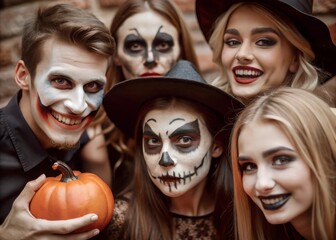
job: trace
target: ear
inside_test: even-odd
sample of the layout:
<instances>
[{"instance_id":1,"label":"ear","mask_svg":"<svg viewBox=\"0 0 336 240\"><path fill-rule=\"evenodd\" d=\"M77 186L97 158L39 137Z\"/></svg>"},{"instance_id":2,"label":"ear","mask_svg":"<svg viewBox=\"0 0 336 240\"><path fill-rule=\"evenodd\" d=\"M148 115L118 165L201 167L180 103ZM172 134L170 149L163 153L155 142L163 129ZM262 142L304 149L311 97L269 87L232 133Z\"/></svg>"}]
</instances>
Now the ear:
<instances>
[{"instance_id":1,"label":"ear","mask_svg":"<svg viewBox=\"0 0 336 240\"><path fill-rule=\"evenodd\" d=\"M23 90L29 90L30 86L31 77L29 72L23 60L19 60L17 63L15 70L15 80L18 86Z\"/></svg>"},{"instance_id":2,"label":"ear","mask_svg":"<svg viewBox=\"0 0 336 240\"><path fill-rule=\"evenodd\" d=\"M220 156L223 152L223 147L215 143L212 147L212 157L216 158Z\"/></svg>"},{"instance_id":3,"label":"ear","mask_svg":"<svg viewBox=\"0 0 336 240\"><path fill-rule=\"evenodd\" d=\"M294 73L298 71L299 65L299 55L295 56L292 60L290 65L289 66L289 72Z\"/></svg>"}]
</instances>

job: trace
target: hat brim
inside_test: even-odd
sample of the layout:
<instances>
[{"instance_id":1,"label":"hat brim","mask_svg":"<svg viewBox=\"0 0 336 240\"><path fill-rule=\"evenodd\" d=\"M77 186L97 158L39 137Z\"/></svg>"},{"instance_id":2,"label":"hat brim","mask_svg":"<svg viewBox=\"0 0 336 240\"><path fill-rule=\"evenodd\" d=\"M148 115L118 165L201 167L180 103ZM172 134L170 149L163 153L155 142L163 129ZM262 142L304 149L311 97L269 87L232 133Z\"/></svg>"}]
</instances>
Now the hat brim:
<instances>
[{"instance_id":1,"label":"hat brim","mask_svg":"<svg viewBox=\"0 0 336 240\"><path fill-rule=\"evenodd\" d=\"M163 97L177 97L193 101L204 105L223 117L223 122L231 123L235 120L237 113L243 109L244 105L239 101L223 91L209 84L187 80L165 77L143 77L145 78L131 79L117 84L104 96L103 105L106 112L111 121L122 131L128 136L133 137L135 127L139 112L145 103L156 98Z\"/></svg>"},{"instance_id":2,"label":"hat brim","mask_svg":"<svg viewBox=\"0 0 336 240\"><path fill-rule=\"evenodd\" d=\"M336 53L336 47L332 41L329 30L326 24L314 16L298 10L284 2L280 0L276 1L272 0L255 0L251 1L241 0L225 0L221 1L215 0L196 0L196 14L200 28L207 41L208 41L212 33L214 24L219 16L228 10L234 4L242 2L255 2L260 4L277 13L281 16L285 16L290 19L297 28L309 42L316 56L313 62L316 66L334 75L336 74L336 62L334 58ZM299 5L299 2L295 3Z\"/></svg>"}]
</instances>

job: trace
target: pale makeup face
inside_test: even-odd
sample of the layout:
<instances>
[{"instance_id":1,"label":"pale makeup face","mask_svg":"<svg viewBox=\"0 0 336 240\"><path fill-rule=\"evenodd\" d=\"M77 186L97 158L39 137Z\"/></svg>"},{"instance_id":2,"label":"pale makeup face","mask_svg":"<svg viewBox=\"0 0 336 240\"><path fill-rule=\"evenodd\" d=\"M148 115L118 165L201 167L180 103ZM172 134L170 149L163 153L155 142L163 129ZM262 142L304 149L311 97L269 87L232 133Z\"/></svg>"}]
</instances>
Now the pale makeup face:
<instances>
[{"instance_id":1,"label":"pale makeup face","mask_svg":"<svg viewBox=\"0 0 336 240\"><path fill-rule=\"evenodd\" d=\"M283 85L287 74L296 71L298 66L293 49L287 40L280 33L276 26L263 16L247 6L241 6L231 16L229 20L228 25L223 37L224 45L222 51L221 59L225 74L228 79L234 95L241 98L252 98L261 92L271 88L275 88Z\"/></svg>"},{"instance_id":2,"label":"pale makeup face","mask_svg":"<svg viewBox=\"0 0 336 240\"><path fill-rule=\"evenodd\" d=\"M254 121L243 127L238 140L239 164L243 174L243 186L245 191L263 212L268 222L272 224L281 224L291 222L294 226L296 222L310 224L313 195L313 183L310 169L303 159L299 156L296 150L278 125L268 121Z\"/></svg>"},{"instance_id":3,"label":"pale makeup face","mask_svg":"<svg viewBox=\"0 0 336 240\"><path fill-rule=\"evenodd\" d=\"M102 103L103 93L103 88L106 82L106 78L105 74L108 66L108 60L104 57L58 40L50 39L45 43L42 60L37 66L35 79L31 81L32 86L30 92L30 102L31 119L27 121L37 136L40 138L41 142L51 141L53 147L66 148L73 147L78 141L81 135L93 119L96 112Z\"/></svg>"},{"instance_id":4,"label":"pale makeup face","mask_svg":"<svg viewBox=\"0 0 336 240\"><path fill-rule=\"evenodd\" d=\"M115 58L115 63L121 66L124 75L126 79L142 76L146 76L165 75L177 61L179 59L181 51L178 39L179 39L177 30L170 22L158 14L151 11L141 12L130 17L122 24L117 33L117 55Z\"/></svg>"},{"instance_id":5,"label":"pale makeup face","mask_svg":"<svg viewBox=\"0 0 336 240\"><path fill-rule=\"evenodd\" d=\"M212 139L211 135L203 122L202 117L190 108L185 106L175 107L164 110L153 110L147 113L144 121L143 128L144 133L143 140L143 149L144 157L148 170L148 172L154 184L166 195L170 197L177 197L181 196L189 191L195 191L202 181L206 179L210 168L212 155L211 150Z\"/></svg>"}]
</instances>

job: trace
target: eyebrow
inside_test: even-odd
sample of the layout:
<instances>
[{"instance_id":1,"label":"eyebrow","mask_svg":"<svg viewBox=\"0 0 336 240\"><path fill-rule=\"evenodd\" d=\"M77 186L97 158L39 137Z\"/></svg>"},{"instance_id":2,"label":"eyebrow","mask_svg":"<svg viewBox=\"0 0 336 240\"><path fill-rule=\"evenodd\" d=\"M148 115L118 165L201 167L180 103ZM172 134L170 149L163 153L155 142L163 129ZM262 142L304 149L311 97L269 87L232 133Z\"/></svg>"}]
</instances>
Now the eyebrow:
<instances>
[{"instance_id":1,"label":"eyebrow","mask_svg":"<svg viewBox=\"0 0 336 240\"><path fill-rule=\"evenodd\" d=\"M185 121L185 119L181 118L177 118L173 119L170 123L169 121L169 125L170 125L176 121Z\"/></svg>"},{"instance_id":2,"label":"eyebrow","mask_svg":"<svg viewBox=\"0 0 336 240\"><path fill-rule=\"evenodd\" d=\"M264 33L269 33L269 32L273 33L277 35L279 35L279 34L275 29L268 27L259 27L261 28L256 28L252 29L252 35ZM240 35L238 30L234 28L229 28L231 29L226 29L224 33L236 35Z\"/></svg>"},{"instance_id":3,"label":"eyebrow","mask_svg":"<svg viewBox=\"0 0 336 240\"><path fill-rule=\"evenodd\" d=\"M157 121L153 118L151 118L147 120L145 124L147 124L147 123L152 121L156 123Z\"/></svg>"},{"instance_id":4,"label":"eyebrow","mask_svg":"<svg viewBox=\"0 0 336 240\"><path fill-rule=\"evenodd\" d=\"M178 128L173 132L169 135L170 138L176 136L176 135L187 134L193 133L199 135L200 135L200 130L198 122L198 119L195 120L195 121L187 123Z\"/></svg>"},{"instance_id":5,"label":"eyebrow","mask_svg":"<svg viewBox=\"0 0 336 240\"><path fill-rule=\"evenodd\" d=\"M296 152L292 149L287 147L277 147L275 148L274 148L267 150L262 153L262 157L265 158L278 152L285 151L294 152L292 153ZM238 159L239 162L249 161L250 159L249 157L245 156L239 156Z\"/></svg>"},{"instance_id":6,"label":"eyebrow","mask_svg":"<svg viewBox=\"0 0 336 240\"><path fill-rule=\"evenodd\" d=\"M142 35L138 32L137 28L130 28L129 31L135 31L139 37L140 36Z\"/></svg>"},{"instance_id":7,"label":"eyebrow","mask_svg":"<svg viewBox=\"0 0 336 240\"><path fill-rule=\"evenodd\" d=\"M277 148L273 148L263 152L262 155L264 158L271 155L281 151L284 151L295 152L294 150L286 147L275 147Z\"/></svg>"},{"instance_id":8,"label":"eyebrow","mask_svg":"<svg viewBox=\"0 0 336 240\"><path fill-rule=\"evenodd\" d=\"M160 136L156 134L147 123L148 121L145 123L143 134L144 135L146 135L158 137Z\"/></svg>"}]
</instances>

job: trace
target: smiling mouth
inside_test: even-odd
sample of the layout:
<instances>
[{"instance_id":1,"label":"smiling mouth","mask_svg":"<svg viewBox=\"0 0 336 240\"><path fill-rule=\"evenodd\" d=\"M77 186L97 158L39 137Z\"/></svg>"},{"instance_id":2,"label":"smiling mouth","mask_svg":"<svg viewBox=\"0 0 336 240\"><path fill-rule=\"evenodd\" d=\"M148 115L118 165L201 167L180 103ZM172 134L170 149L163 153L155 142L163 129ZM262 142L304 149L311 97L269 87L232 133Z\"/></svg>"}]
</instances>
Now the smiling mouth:
<instances>
[{"instance_id":1,"label":"smiling mouth","mask_svg":"<svg viewBox=\"0 0 336 240\"><path fill-rule=\"evenodd\" d=\"M265 210L276 210L281 208L289 199L291 194L283 194L279 195L275 195L264 197L259 196L260 202L261 200L262 205Z\"/></svg>"},{"instance_id":2,"label":"smiling mouth","mask_svg":"<svg viewBox=\"0 0 336 240\"><path fill-rule=\"evenodd\" d=\"M55 118L54 119L63 124L71 126L78 125L80 125L81 124L83 120L81 119L76 119L70 118L53 111L51 111L51 115Z\"/></svg>"},{"instance_id":3,"label":"smiling mouth","mask_svg":"<svg viewBox=\"0 0 336 240\"><path fill-rule=\"evenodd\" d=\"M241 84L248 84L254 82L259 77L263 74L263 72L259 70L256 69L234 68L233 71L236 81Z\"/></svg>"},{"instance_id":4,"label":"smiling mouth","mask_svg":"<svg viewBox=\"0 0 336 240\"><path fill-rule=\"evenodd\" d=\"M238 70L234 70L234 74L238 77L243 78L253 78L258 77L262 75L262 72L256 70L252 70L236 69Z\"/></svg>"}]
</instances>

